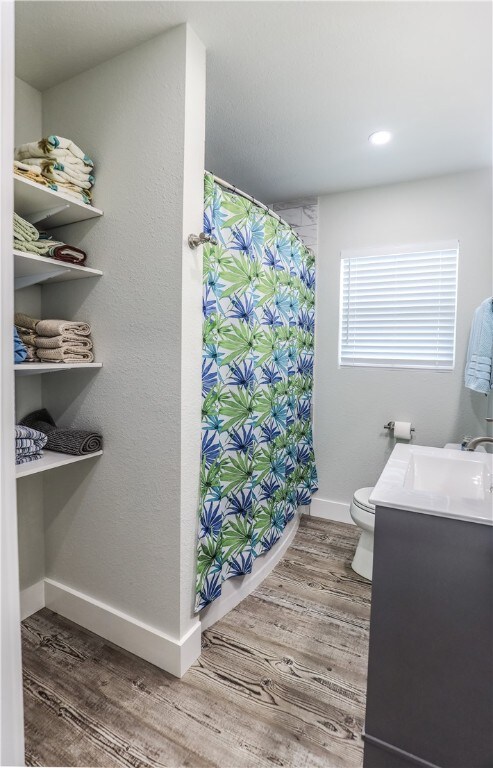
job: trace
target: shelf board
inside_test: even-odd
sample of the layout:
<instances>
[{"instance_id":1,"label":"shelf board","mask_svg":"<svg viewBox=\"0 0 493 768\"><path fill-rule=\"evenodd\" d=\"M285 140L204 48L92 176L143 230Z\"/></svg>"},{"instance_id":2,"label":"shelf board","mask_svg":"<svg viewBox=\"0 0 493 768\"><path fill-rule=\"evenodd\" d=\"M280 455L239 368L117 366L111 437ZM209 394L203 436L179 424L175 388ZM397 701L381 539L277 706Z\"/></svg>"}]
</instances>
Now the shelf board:
<instances>
[{"instance_id":1,"label":"shelf board","mask_svg":"<svg viewBox=\"0 0 493 768\"><path fill-rule=\"evenodd\" d=\"M101 270L71 264L36 254L27 253L14 249L14 285L16 290L37 284L49 282L54 283L77 279L102 276Z\"/></svg>"},{"instance_id":2,"label":"shelf board","mask_svg":"<svg viewBox=\"0 0 493 768\"><path fill-rule=\"evenodd\" d=\"M50 229L93 218L104 215L102 210L80 202L62 192L52 190L26 178L14 174L14 210L19 215L33 223L40 224Z\"/></svg>"},{"instance_id":3,"label":"shelf board","mask_svg":"<svg viewBox=\"0 0 493 768\"><path fill-rule=\"evenodd\" d=\"M43 458L34 461L16 465L16 477L19 478L35 474L55 468L71 464L102 455L103 451L99 451L81 456L76 456L47 450L43 450Z\"/></svg>"},{"instance_id":4,"label":"shelf board","mask_svg":"<svg viewBox=\"0 0 493 768\"><path fill-rule=\"evenodd\" d=\"M25 363L27 362L14 364L14 371L20 375L30 375L65 371L75 369L88 369L101 368L103 363L96 363L98 362L88 363Z\"/></svg>"}]
</instances>

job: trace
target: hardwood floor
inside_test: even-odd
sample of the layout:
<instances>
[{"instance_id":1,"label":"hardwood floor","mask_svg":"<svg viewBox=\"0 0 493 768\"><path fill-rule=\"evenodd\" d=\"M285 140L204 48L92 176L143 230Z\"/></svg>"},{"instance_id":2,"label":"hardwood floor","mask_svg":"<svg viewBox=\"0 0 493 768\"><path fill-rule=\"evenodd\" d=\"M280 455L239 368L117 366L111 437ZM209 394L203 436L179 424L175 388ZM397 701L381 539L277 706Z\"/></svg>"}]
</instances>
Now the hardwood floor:
<instances>
[{"instance_id":1,"label":"hardwood floor","mask_svg":"<svg viewBox=\"0 0 493 768\"><path fill-rule=\"evenodd\" d=\"M181 681L45 609L23 622L23 651L27 765L58 766L198 767L257 768L264 766L356 768L362 765L361 731L364 717L368 635L371 585L349 568L359 531L350 526L304 517L289 551L258 589L203 635L203 654Z\"/></svg>"}]
</instances>

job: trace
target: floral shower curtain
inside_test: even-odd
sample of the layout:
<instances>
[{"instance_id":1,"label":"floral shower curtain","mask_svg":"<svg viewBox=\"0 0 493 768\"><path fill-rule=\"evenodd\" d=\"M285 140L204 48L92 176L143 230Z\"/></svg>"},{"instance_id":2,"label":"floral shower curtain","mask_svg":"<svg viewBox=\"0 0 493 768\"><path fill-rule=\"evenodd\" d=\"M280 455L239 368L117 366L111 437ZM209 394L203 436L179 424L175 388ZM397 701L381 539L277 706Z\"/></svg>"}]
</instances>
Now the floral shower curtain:
<instances>
[{"instance_id":1,"label":"floral shower curtain","mask_svg":"<svg viewBox=\"0 0 493 768\"><path fill-rule=\"evenodd\" d=\"M223 580L250 572L255 558L272 548L281 537L285 526L294 518L297 506L309 504L318 484L312 442L311 405L313 378L315 274L314 257L288 226L254 203L220 186L209 173L205 175L205 231L216 237L218 244L204 246L203 331L202 387L203 391L201 488L196 595L196 610L200 610L220 595Z\"/></svg>"}]
</instances>

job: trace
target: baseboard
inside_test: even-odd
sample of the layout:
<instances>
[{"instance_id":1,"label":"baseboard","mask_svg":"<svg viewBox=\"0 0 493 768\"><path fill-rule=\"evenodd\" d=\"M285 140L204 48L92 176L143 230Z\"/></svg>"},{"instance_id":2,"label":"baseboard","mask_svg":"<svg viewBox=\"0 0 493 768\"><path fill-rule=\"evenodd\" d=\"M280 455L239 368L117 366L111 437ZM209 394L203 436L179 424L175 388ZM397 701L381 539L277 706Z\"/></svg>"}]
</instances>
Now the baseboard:
<instances>
[{"instance_id":1,"label":"baseboard","mask_svg":"<svg viewBox=\"0 0 493 768\"><path fill-rule=\"evenodd\" d=\"M91 597L50 579L45 579L44 585L46 607L72 621L177 677L182 677L194 661L201 655L201 626L198 620L180 640L173 639L161 631L99 601Z\"/></svg>"},{"instance_id":2,"label":"baseboard","mask_svg":"<svg viewBox=\"0 0 493 768\"><path fill-rule=\"evenodd\" d=\"M310 507L310 516L321 518L332 521L355 525L349 513L350 505L345 503L324 499L315 496L312 499Z\"/></svg>"},{"instance_id":3,"label":"baseboard","mask_svg":"<svg viewBox=\"0 0 493 768\"><path fill-rule=\"evenodd\" d=\"M44 580L41 580L36 583L20 591L20 609L21 621L25 619L45 607L45 585Z\"/></svg>"},{"instance_id":4,"label":"baseboard","mask_svg":"<svg viewBox=\"0 0 493 768\"><path fill-rule=\"evenodd\" d=\"M266 577L284 555L292 541L298 529L300 518L300 511L298 511L295 518L286 527L281 539L270 551L258 557L254 562L252 573L242 576L236 576L222 583L222 595L200 613L202 630L206 630L229 612L254 590Z\"/></svg>"}]
</instances>

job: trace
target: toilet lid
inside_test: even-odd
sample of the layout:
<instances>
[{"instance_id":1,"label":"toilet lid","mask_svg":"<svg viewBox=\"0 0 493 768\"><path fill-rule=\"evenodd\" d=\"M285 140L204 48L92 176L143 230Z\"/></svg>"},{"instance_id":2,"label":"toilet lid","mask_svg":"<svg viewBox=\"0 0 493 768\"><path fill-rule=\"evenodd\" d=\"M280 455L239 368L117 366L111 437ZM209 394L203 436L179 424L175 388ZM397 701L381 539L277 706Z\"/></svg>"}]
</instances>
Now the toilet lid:
<instances>
[{"instance_id":1,"label":"toilet lid","mask_svg":"<svg viewBox=\"0 0 493 768\"><path fill-rule=\"evenodd\" d=\"M354 494L353 500L356 505L361 508L371 513L375 513L375 505L369 501L369 497L371 493L374 489L373 487L366 487L357 490Z\"/></svg>"}]
</instances>

